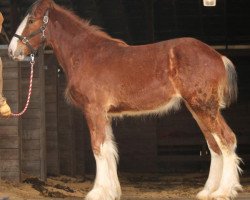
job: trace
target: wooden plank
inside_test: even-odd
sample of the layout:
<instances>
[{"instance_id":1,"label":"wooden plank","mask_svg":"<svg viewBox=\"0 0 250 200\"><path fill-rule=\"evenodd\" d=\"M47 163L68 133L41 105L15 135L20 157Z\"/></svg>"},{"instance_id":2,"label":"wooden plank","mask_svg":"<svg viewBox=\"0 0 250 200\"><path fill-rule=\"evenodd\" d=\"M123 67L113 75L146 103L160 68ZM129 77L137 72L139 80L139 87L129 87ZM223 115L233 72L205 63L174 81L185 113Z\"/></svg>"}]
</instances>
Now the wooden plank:
<instances>
[{"instance_id":1,"label":"wooden plank","mask_svg":"<svg viewBox=\"0 0 250 200\"><path fill-rule=\"evenodd\" d=\"M19 92L15 90L11 90L7 91L3 90L4 96L6 97L9 104L18 103Z\"/></svg>"},{"instance_id":2,"label":"wooden plank","mask_svg":"<svg viewBox=\"0 0 250 200\"><path fill-rule=\"evenodd\" d=\"M181 155L175 156L177 155L170 156L172 155L164 156L158 156L158 161L165 162L169 162L182 161L183 163L189 161L208 161L210 160L210 156L209 155L205 156L199 156L198 152L197 155Z\"/></svg>"},{"instance_id":3,"label":"wooden plank","mask_svg":"<svg viewBox=\"0 0 250 200\"><path fill-rule=\"evenodd\" d=\"M4 87L3 85L4 90L8 91L11 90L16 90L14 91L18 90L18 79L12 79L10 80L4 80Z\"/></svg>"},{"instance_id":4,"label":"wooden plank","mask_svg":"<svg viewBox=\"0 0 250 200\"><path fill-rule=\"evenodd\" d=\"M57 95L55 90L53 94L47 94L46 92L46 104L51 103L56 103L57 105Z\"/></svg>"},{"instance_id":5,"label":"wooden plank","mask_svg":"<svg viewBox=\"0 0 250 200\"><path fill-rule=\"evenodd\" d=\"M38 109L42 106L38 103L38 100L37 102L38 99L34 99L32 96L31 101L29 105L28 109L33 109L31 108ZM26 105L24 105L26 102L26 98L23 98L22 108Z\"/></svg>"},{"instance_id":6,"label":"wooden plank","mask_svg":"<svg viewBox=\"0 0 250 200\"><path fill-rule=\"evenodd\" d=\"M18 172L19 170L19 160L17 159L15 160L1 160L1 172L8 172L6 171L11 172Z\"/></svg>"},{"instance_id":7,"label":"wooden plank","mask_svg":"<svg viewBox=\"0 0 250 200\"><path fill-rule=\"evenodd\" d=\"M44 182L45 181L47 176L46 159L46 137L45 112L45 81L44 62L44 53L43 48L40 48L38 54L39 52L39 69L40 85L41 97L40 101L41 105L41 125L40 144L40 148L41 168L41 178Z\"/></svg>"},{"instance_id":8,"label":"wooden plank","mask_svg":"<svg viewBox=\"0 0 250 200\"><path fill-rule=\"evenodd\" d=\"M40 119L41 117L41 110L39 109L31 108L27 110L25 114L24 116L23 114L23 119Z\"/></svg>"},{"instance_id":9,"label":"wooden plank","mask_svg":"<svg viewBox=\"0 0 250 200\"><path fill-rule=\"evenodd\" d=\"M27 130L28 129L24 130L23 129L23 133L22 136L24 140L26 140L39 139L40 137L39 133L40 129L33 129Z\"/></svg>"},{"instance_id":10,"label":"wooden plank","mask_svg":"<svg viewBox=\"0 0 250 200\"><path fill-rule=\"evenodd\" d=\"M18 70L15 68L6 68L4 67L3 70L3 79L5 80L9 80L18 79ZM4 65L4 64L3 62L3 67Z\"/></svg>"},{"instance_id":11,"label":"wooden plank","mask_svg":"<svg viewBox=\"0 0 250 200\"><path fill-rule=\"evenodd\" d=\"M34 140L24 140L22 143L22 149L25 150L39 150L40 148L40 140L38 139Z\"/></svg>"},{"instance_id":12,"label":"wooden plank","mask_svg":"<svg viewBox=\"0 0 250 200\"><path fill-rule=\"evenodd\" d=\"M0 156L1 160L18 160L19 158L19 149L0 149Z\"/></svg>"},{"instance_id":13,"label":"wooden plank","mask_svg":"<svg viewBox=\"0 0 250 200\"><path fill-rule=\"evenodd\" d=\"M18 67L18 62L13 61L11 60L7 57L1 57L3 62L4 68L4 70L8 68L10 68L17 69Z\"/></svg>"},{"instance_id":14,"label":"wooden plank","mask_svg":"<svg viewBox=\"0 0 250 200\"><path fill-rule=\"evenodd\" d=\"M10 118L6 119L0 119L0 159L1 167L0 179L14 180L17 181L20 179L20 164L19 157L20 153L19 144L19 129L18 124L19 126L18 118ZM19 102L19 72L18 63L10 60L6 55L2 57L4 68L3 67L4 88L3 92L11 108L14 112L18 110ZM4 50L7 52L7 49Z\"/></svg>"},{"instance_id":15,"label":"wooden plank","mask_svg":"<svg viewBox=\"0 0 250 200\"><path fill-rule=\"evenodd\" d=\"M58 136L57 133L57 129L53 130L48 130L48 127L46 133L47 143L48 143L52 141L58 141L57 140ZM54 142L56 143L58 142ZM57 145L59 144L55 144Z\"/></svg>"},{"instance_id":16,"label":"wooden plank","mask_svg":"<svg viewBox=\"0 0 250 200\"><path fill-rule=\"evenodd\" d=\"M5 172L1 172L1 179L10 181L15 182L19 182L20 180L20 171L13 171L9 172L11 171L7 171Z\"/></svg>"},{"instance_id":17,"label":"wooden plank","mask_svg":"<svg viewBox=\"0 0 250 200\"><path fill-rule=\"evenodd\" d=\"M39 89L40 85L40 79L38 78L33 78L32 89ZM22 87L24 88L28 88L30 83L30 79L25 79L23 80L22 81Z\"/></svg>"},{"instance_id":18,"label":"wooden plank","mask_svg":"<svg viewBox=\"0 0 250 200\"><path fill-rule=\"evenodd\" d=\"M24 130L38 129L41 128L41 120L39 119L23 119L22 124Z\"/></svg>"},{"instance_id":19,"label":"wooden plank","mask_svg":"<svg viewBox=\"0 0 250 200\"><path fill-rule=\"evenodd\" d=\"M11 136L16 135L17 137L18 133L18 127L16 126L0 126L0 135L3 136L9 136L13 135Z\"/></svg>"},{"instance_id":20,"label":"wooden plank","mask_svg":"<svg viewBox=\"0 0 250 200\"><path fill-rule=\"evenodd\" d=\"M55 94L56 89L57 91L57 86L55 85L46 85L46 94L53 93L51 94Z\"/></svg>"},{"instance_id":21,"label":"wooden plank","mask_svg":"<svg viewBox=\"0 0 250 200\"><path fill-rule=\"evenodd\" d=\"M27 162L23 162L22 165L27 171L38 171L39 173L40 169L40 161L31 161Z\"/></svg>"},{"instance_id":22,"label":"wooden plank","mask_svg":"<svg viewBox=\"0 0 250 200\"><path fill-rule=\"evenodd\" d=\"M46 130L49 131L57 131L57 120L55 119L53 120L47 122L49 123L46 123Z\"/></svg>"},{"instance_id":23,"label":"wooden plank","mask_svg":"<svg viewBox=\"0 0 250 200\"><path fill-rule=\"evenodd\" d=\"M29 150L23 150L22 159L22 161L40 161L40 150L31 150L33 151Z\"/></svg>"},{"instance_id":24,"label":"wooden plank","mask_svg":"<svg viewBox=\"0 0 250 200\"><path fill-rule=\"evenodd\" d=\"M30 176L34 176L40 178L41 178L41 168L40 170L41 165L40 160L34 161L28 161L28 163L25 159L22 163L22 165L23 171L24 171Z\"/></svg>"},{"instance_id":25,"label":"wooden plank","mask_svg":"<svg viewBox=\"0 0 250 200\"><path fill-rule=\"evenodd\" d=\"M31 99L33 100L40 99L41 95L41 93L39 89L36 88L33 90L32 91ZM22 97L24 99L22 100L26 100L28 92L28 87L26 88L27 87L23 88L22 93ZM27 101L23 101L25 102Z\"/></svg>"},{"instance_id":26,"label":"wooden plank","mask_svg":"<svg viewBox=\"0 0 250 200\"><path fill-rule=\"evenodd\" d=\"M28 63L22 63L20 64L21 66L21 77L23 80L28 79L29 79L30 75L30 64ZM37 64L34 66L34 72L33 77L35 78L39 78L39 72Z\"/></svg>"},{"instance_id":27,"label":"wooden plank","mask_svg":"<svg viewBox=\"0 0 250 200\"><path fill-rule=\"evenodd\" d=\"M16 103L11 103L10 101L9 105L13 113L14 113L18 112L19 106L18 102ZM8 123L7 121L10 121L11 124L11 118L7 118L9 119L4 120L6 119L3 120ZM12 120L16 120L18 119L14 119ZM1 118L0 120L2 120ZM7 123L6 125L8 125Z\"/></svg>"},{"instance_id":28,"label":"wooden plank","mask_svg":"<svg viewBox=\"0 0 250 200\"><path fill-rule=\"evenodd\" d=\"M0 149L13 148L18 148L19 146L19 142L18 138L19 140L18 136L6 136L4 137L0 135Z\"/></svg>"},{"instance_id":29,"label":"wooden plank","mask_svg":"<svg viewBox=\"0 0 250 200\"><path fill-rule=\"evenodd\" d=\"M57 111L57 103L46 103L46 112L49 113L56 113Z\"/></svg>"}]
</instances>

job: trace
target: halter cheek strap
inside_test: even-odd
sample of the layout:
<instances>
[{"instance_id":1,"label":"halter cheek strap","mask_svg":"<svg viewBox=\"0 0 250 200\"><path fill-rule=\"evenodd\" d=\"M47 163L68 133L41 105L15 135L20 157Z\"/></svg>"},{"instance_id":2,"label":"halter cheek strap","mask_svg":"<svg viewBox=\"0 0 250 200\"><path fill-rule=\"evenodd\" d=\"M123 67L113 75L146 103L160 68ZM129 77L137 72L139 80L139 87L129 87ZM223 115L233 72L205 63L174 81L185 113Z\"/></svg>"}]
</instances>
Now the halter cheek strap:
<instances>
[{"instance_id":1,"label":"halter cheek strap","mask_svg":"<svg viewBox=\"0 0 250 200\"><path fill-rule=\"evenodd\" d=\"M21 35L15 34L14 33L14 37L16 37L24 44L28 47L31 53L32 54L36 54L37 51L31 46L33 45L31 45L29 40L39 34L42 34L41 39L42 37L42 42L44 42L46 38L45 35L45 31L49 20L48 13L49 15L49 11L47 10L43 18L43 25L37 30L33 32L28 36L26 37Z\"/></svg>"}]
</instances>

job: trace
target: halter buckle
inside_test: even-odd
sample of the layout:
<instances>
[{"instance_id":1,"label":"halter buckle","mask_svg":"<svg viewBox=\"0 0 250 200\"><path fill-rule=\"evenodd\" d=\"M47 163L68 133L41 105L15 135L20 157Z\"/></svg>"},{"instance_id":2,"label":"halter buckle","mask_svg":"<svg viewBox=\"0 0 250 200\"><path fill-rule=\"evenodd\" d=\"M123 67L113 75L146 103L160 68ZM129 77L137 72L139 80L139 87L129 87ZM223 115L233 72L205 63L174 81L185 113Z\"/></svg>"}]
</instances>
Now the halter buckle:
<instances>
[{"instance_id":1,"label":"halter buckle","mask_svg":"<svg viewBox=\"0 0 250 200\"><path fill-rule=\"evenodd\" d=\"M43 18L44 25L45 24L47 24L49 20L48 16L45 15Z\"/></svg>"},{"instance_id":2,"label":"halter buckle","mask_svg":"<svg viewBox=\"0 0 250 200\"><path fill-rule=\"evenodd\" d=\"M25 37L23 37L22 42L22 43L26 44L30 41Z\"/></svg>"},{"instance_id":3,"label":"halter buckle","mask_svg":"<svg viewBox=\"0 0 250 200\"><path fill-rule=\"evenodd\" d=\"M40 29L42 34L41 38L45 38L45 32L46 28L43 24L43 27L42 25Z\"/></svg>"},{"instance_id":4,"label":"halter buckle","mask_svg":"<svg viewBox=\"0 0 250 200\"><path fill-rule=\"evenodd\" d=\"M33 64L35 63L35 58L34 54L30 54L30 63Z\"/></svg>"}]
</instances>

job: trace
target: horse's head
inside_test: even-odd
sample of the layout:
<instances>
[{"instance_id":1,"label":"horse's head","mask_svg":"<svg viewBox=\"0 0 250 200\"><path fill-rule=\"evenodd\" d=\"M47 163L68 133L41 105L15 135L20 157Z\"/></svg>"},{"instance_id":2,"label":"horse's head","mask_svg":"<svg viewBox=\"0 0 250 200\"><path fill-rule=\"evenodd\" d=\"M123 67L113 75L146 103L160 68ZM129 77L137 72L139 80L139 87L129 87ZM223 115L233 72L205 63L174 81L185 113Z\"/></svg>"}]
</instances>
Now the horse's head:
<instances>
[{"instance_id":1,"label":"horse's head","mask_svg":"<svg viewBox=\"0 0 250 200\"><path fill-rule=\"evenodd\" d=\"M50 7L51 8L53 1L51 0L39 0L34 3L29 11L28 11L26 16L21 23L18 28L10 43L8 51L10 57L14 58L13 59L21 61L22 60L28 55L31 54L35 54L36 51L43 42L44 42L45 38L45 33L48 22L48 16Z\"/></svg>"}]
</instances>

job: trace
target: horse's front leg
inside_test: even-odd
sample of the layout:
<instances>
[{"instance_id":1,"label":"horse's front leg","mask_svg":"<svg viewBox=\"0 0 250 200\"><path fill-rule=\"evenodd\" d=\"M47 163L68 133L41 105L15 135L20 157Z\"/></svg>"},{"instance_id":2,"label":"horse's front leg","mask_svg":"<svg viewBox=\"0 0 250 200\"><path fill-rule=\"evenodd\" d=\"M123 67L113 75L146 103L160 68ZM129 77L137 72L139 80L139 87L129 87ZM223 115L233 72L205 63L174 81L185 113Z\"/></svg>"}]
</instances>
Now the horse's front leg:
<instances>
[{"instance_id":1,"label":"horse's front leg","mask_svg":"<svg viewBox=\"0 0 250 200\"><path fill-rule=\"evenodd\" d=\"M111 124L111 120L107 119L107 113L100 109L96 106L92 106L85 110L85 114L89 128L91 136L91 140L92 148L96 162L96 176L94 186L92 190L86 195L86 200L119 200L121 195L121 190L120 185L117 174L117 170L118 154L116 145L114 141Z\"/></svg>"}]
</instances>

